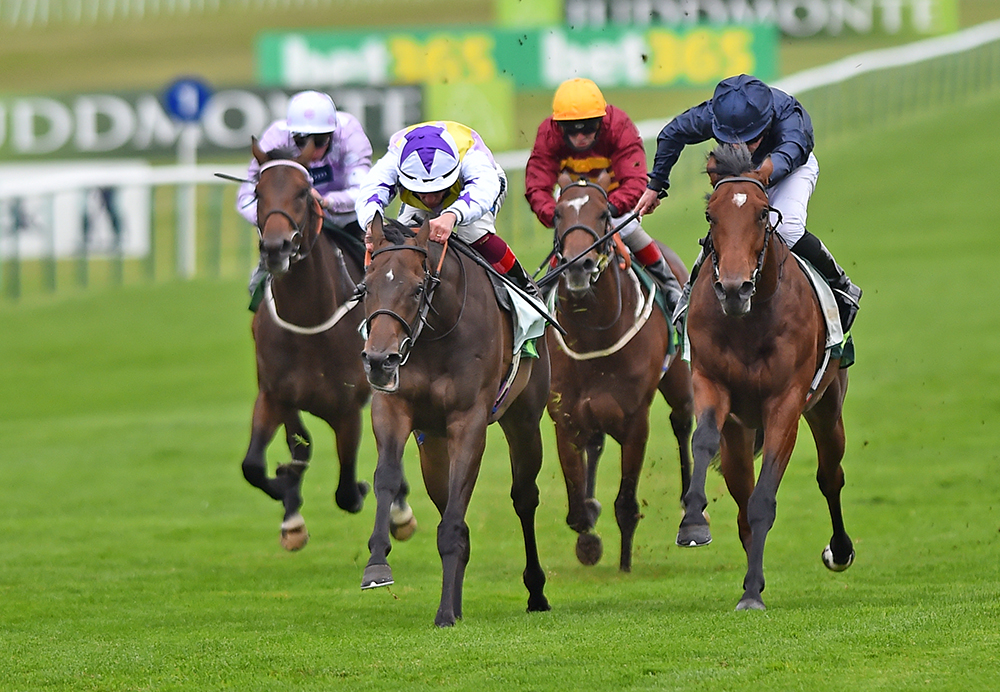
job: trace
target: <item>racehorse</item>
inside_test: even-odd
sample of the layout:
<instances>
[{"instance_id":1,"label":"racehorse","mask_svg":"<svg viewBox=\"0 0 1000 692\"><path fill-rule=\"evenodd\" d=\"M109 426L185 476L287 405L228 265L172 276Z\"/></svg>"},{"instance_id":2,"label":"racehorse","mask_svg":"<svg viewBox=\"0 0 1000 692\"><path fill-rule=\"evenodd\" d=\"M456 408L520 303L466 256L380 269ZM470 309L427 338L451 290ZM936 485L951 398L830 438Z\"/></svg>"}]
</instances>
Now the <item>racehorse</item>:
<instances>
[{"instance_id":1,"label":"racehorse","mask_svg":"<svg viewBox=\"0 0 1000 692\"><path fill-rule=\"evenodd\" d=\"M252 321L259 391L254 405L250 443L241 467L246 480L285 506L281 530L281 544L290 551L304 547L309 537L300 509L302 478L311 458L311 440L299 413L304 410L324 420L334 432L341 473L334 498L339 508L355 514L361 510L370 485L357 481L356 468L362 427L361 411L371 395L360 357L363 342L356 330L362 317L354 291L361 276L360 263L340 248L322 229L323 212L311 193L311 177L306 167L314 146L311 141L296 159L288 151L263 152L254 138L251 151L261 166L256 188L260 255L271 277L263 301ZM274 478L267 476L265 453L279 426L283 426L292 460L277 466ZM397 499L398 538L408 537L416 527L405 501L405 486Z\"/></svg>"},{"instance_id":2,"label":"racehorse","mask_svg":"<svg viewBox=\"0 0 1000 692\"><path fill-rule=\"evenodd\" d=\"M712 539L703 511L708 503L705 494L706 471L712 457L720 453L722 475L738 507L738 529L749 562L737 610L765 608L760 592L764 591L763 557L765 540L775 518L776 493L795 444L800 415L805 417L814 438L818 454L817 482L828 503L834 535L822 553L823 564L833 571L845 571L854 561L853 543L844 529L840 495L845 480L841 464L846 445L842 409L848 382L847 369L839 369L839 358L825 354L827 335L822 309L806 275L776 232L770 214L781 215L769 205L765 179L753 169L746 146L718 145L709 157L707 171L714 189L707 203L708 234L702 242L706 265L699 273L691 291L687 322L695 402L696 429L692 439L694 470L676 543L683 546L704 545ZM763 430L762 462L756 485L754 479L754 443L756 430Z\"/></svg>"},{"instance_id":3,"label":"racehorse","mask_svg":"<svg viewBox=\"0 0 1000 692\"><path fill-rule=\"evenodd\" d=\"M562 177L554 218L554 255L560 264L578 258L563 270L553 298L558 320L567 333L564 338L552 329L547 335L552 367L552 387L547 409L555 425L558 451L568 494L567 524L578 533L576 556L585 565L597 564L603 552L601 538L593 531L601 508L594 496L597 467L607 433L621 445L621 480L614 513L621 533L620 571L630 572L633 539L640 515L636 494L649 432L649 408L658 389L671 407L670 422L680 450L682 496L689 486L691 469L690 445L693 411L690 369L685 361L668 356L671 337L666 316L656 307L652 287L643 291L633 271L619 266L612 237L598 247L590 247L612 230L606 189L611 179L604 172L596 183ZM687 280L688 272L677 255L661 244L660 248L680 282ZM628 258L628 251L622 247L621 257Z\"/></svg>"},{"instance_id":4,"label":"racehorse","mask_svg":"<svg viewBox=\"0 0 1000 692\"><path fill-rule=\"evenodd\" d=\"M498 420L509 444L512 478L511 497L522 527L527 561L522 578L529 593L528 612L550 610L543 592L545 577L538 559L534 522L540 494L536 482L542 459L542 444L539 426L549 389L549 363L543 338L537 340L538 359L522 358L512 383L508 377L514 357L512 323L498 305L490 280L470 257L428 240L430 229L426 221L415 237L406 237L399 222L376 216L371 229L371 261L364 277L367 335L362 358L373 390L371 412L378 453L374 490L377 504L373 531L369 543L371 555L363 576L362 589L393 584L392 573L387 561L389 504L398 491L402 475L402 456L408 436L415 432L425 487L442 517L436 535L443 568L442 595L434 624L449 627L461 618L464 575L470 554L470 534L465 518L485 448L487 425Z\"/></svg>"}]
</instances>

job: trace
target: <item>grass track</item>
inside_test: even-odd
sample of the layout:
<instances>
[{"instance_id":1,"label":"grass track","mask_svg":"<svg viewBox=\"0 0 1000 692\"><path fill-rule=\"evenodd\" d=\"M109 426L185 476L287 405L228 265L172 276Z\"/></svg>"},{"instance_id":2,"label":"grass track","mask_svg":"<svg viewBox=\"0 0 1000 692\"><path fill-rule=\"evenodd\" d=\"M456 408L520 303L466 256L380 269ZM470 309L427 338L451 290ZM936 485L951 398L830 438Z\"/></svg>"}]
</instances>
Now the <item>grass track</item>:
<instances>
[{"instance_id":1,"label":"grass track","mask_svg":"<svg viewBox=\"0 0 1000 692\"><path fill-rule=\"evenodd\" d=\"M525 615L521 541L508 497L509 475L502 438L494 428L469 516L473 551L466 582L465 620L446 632L431 626L441 583L433 530L437 517L420 486L413 454L407 460L421 532L391 553L397 583L391 590L359 591L374 503L353 517L333 508L332 439L314 418L315 462L306 479L304 511L313 539L302 553L286 554L277 545L280 508L239 476L255 389L243 281L136 286L68 298L0 305L0 464L0 690L569 690L830 690L989 690L1000 677L1000 478L998 474L999 371L992 337L1000 331L1000 313L987 293L997 258L995 181L988 164L1000 157L1000 140L981 134L1000 112L1000 98L994 96L828 145L818 153L823 170L809 221L867 292L856 332L859 352L848 395L845 518L859 554L855 566L839 576L822 569L818 554L830 535L829 519L816 483L813 445L804 432L780 490L777 521L767 543L767 613L733 613L746 563L735 531L735 509L717 474L708 478L715 542L707 549L687 552L671 545L678 521L676 461L666 425L656 425L640 489L645 517L638 527L634 573L620 576L614 566L619 541L608 510L600 523L606 556L597 568L580 567L573 556L573 533L564 525L565 497L548 422L538 530L552 613ZM692 258L703 229L701 192L676 193L650 221L650 229ZM598 497L610 511L616 487L615 449L610 449L599 480ZM370 478L375 451L367 433L361 474ZM658 403L652 415L663 422L667 411Z\"/></svg>"}]
</instances>

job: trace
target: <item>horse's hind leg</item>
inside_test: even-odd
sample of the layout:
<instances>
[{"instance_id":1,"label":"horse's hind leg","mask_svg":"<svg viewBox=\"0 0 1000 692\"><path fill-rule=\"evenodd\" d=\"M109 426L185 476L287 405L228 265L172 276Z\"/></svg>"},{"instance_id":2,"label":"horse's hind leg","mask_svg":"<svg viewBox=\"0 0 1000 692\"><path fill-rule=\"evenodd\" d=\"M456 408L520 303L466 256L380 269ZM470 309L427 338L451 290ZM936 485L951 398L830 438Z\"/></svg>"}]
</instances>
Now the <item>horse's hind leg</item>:
<instances>
[{"instance_id":1,"label":"horse's hind leg","mask_svg":"<svg viewBox=\"0 0 1000 692\"><path fill-rule=\"evenodd\" d=\"M846 388L846 371L841 371L841 376L831 383L823 397L805 416L815 440L818 456L817 482L827 501L833 528L833 534L829 543L823 550L822 557L825 566L834 571L843 571L850 567L855 557L853 544L844 527L840 495L844 484L844 473L841 463L845 449L845 432L841 413L843 396Z\"/></svg>"},{"instance_id":2,"label":"horse's hind leg","mask_svg":"<svg viewBox=\"0 0 1000 692\"><path fill-rule=\"evenodd\" d=\"M681 500L690 487L692 469L691 448L691 439L693 427L694 411L690 369L684 361L676 358L661 379L658 388L671 410L669 417L674 435L678 443L681 477Z\"/></svg>"},{"instance_id":3,"label":"horse's hind leg","mask_svg":"<svg viewBox=\"0 0 1000 692\"><path fill-rule=\"evenodd\" d=\"M329 421L334 431L339 462L339 475L338 486L335 492L335 501L338 507L350 513L357 513L362 510L365 497L371 488L367 482L357 480L357 459L361 436L361 412L357 410L341 416L337 420Z\"/></svg>"}]
</instances>

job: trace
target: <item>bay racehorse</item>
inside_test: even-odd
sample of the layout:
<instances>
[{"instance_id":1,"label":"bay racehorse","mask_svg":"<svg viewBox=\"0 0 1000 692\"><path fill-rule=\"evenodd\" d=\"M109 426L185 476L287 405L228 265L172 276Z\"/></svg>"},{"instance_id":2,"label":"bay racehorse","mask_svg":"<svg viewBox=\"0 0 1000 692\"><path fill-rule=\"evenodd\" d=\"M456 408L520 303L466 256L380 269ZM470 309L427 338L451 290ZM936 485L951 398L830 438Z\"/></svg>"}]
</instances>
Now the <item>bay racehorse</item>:
<instances>
[{"instance_id":1,"label":"bay racehorse","mask_svg":"<svg viewBox=\"0 0 1000 692\"><path fill-rule=\"evenodd\" d=\"M464 575L470 555L470 534L465 518L486 445L487 425L498 420L509 445L512 474L511 497L523 531L526 559L523 580L529 593L528 612L550 609L543 591L545 576L538 559L534 523L540 494L536 483L542 460L540 425L549 388L549 363L543 338L537 340L538 359L522 358L512 383L507 379L514 358L512 321L498 305L490 279L470 257L429 240L429 226L426 221L415 237L407 237L397 221L376 216L371 228L372 259L364 277L367 336L362 359L374 392L370 411L379 454L374 487L377 504L373 531L369 543L371 555L363 575L362 589L394 583L387 557L391 547L388 538L389 507L402 481L402 456L408 436L415 433L425 486L441 517L436 536L443 572L441 599L434 623L443 628L461 618ZM505 397L500 390L510 384Z\"/></svg>"},{"instance_id":2,"label":"bay racehorse","mask_svg":"<svg viewBox=\"0 0 1000 692\"><path fill-rule=\"evenodd\" d=\"M612 230L606 188L610 180L605 172L596 182L561 180L554 218L554 256L561 265L574 258L569 266L563 266L550 300L566 336L550 329L547 334L553 379L547 411L555 424L558 451L568 494L567 524L579 534L575 554L584 565L595 565L603 553L601 538L594 531L601 505L595 498L596 473L606 434L611 436L621 447L621 479L614 510L621 535L620 570L631 571L633 537L641 514L636 494L649 436L649 408L658 389L671 408L670 422L679 447L682 494L688 489L691 470L690 441L694 414L690 369L685 361L668 355L671 337L667 319L655 303L652 287L643 289L634 271L619 265L619 256L627 261L628 251L623 247L616 253L615 235L597 247L590 247ZM677 255L661 244L662 251L676 277L683 283L689 274Z\"/></svg>"},{"instance_id":3,"label":"bay racehorse","mask_svg":"<svg viewBox=\"0 0 1000 692\"><path fill-rule=\"evenodd\" d=\"M769 205L765 181L752 167L746 146L719 145L709 157L707 171L714 188L707 205L708 234L703 241L705 262L691 290L687 321L695 403L696 428L693 438L694 471L677 540L680 546L704 545L712 538L702 511L706 508L705 477L710 460L720 453L722 475L738 507L738 530L748 561L743 595L736 609L764 609L763 553L766 538L775 518L777 490L794 448L800 416L806 417L818 452L818 484L827 501L834 534L822 554L823 563L833 571L846 570L856 555L843 523L840 495L845 480L841 462L846 447L842 410L848 382L847 370L839 368L839 359L826 353L827 329L821 307L808 278L775 231L771 214L781 215ZM754 478L754 443L757 430L763 430L762 462L756 484Z\"/></svg>"},{"instance_id":4,"label":"bay racehorse","mask_svg":"<svg viewBox=\"0 0 1000 692\"><path fill-rule=\"evenodd\" d=\"M299 412L306 411L325 421L334 431L340 470L335 500L339 508L354 513L361 511L369 485L356 479L357 459L362 430L361 413L371 394L361 361L362 340L356 329L364 316L355 290L362 273L360 263L338 246L322 228L323 212L311 193L311 175L306 167L314 146L311 141L297 159L288 152L263 152L253 139L252 153L261 166L256 188L260 256L270 275L264 298L253 319L252 328L256 354L258 394L254 405L250 443L241 467L246 480L285 506L281 530L281 544L288 550L301 549L309 538L301 512L301 480L311 458L312 442ZM282 425L292 460L277 466L274 477L267 476L266 448ZM405 485L397 499L398 537L407 537L416 526L405 500Z\"/></svg>"}]
</instances>

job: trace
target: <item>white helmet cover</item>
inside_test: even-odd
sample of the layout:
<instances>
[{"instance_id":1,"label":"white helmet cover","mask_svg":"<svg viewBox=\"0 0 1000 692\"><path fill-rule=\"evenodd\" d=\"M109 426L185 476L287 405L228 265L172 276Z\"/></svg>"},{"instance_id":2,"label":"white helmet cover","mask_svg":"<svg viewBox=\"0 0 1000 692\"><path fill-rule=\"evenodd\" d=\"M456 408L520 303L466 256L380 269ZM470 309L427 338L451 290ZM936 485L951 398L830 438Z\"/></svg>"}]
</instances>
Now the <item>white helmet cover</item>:
<instances>
[{"instance_id":1,"label":"white helmet cover","mask_svg":"<svg viewBox=\"0 0 1000 692\"><path fill-rule=\"evenodd\" d=\"M454 138L445 127L438 125L422 125L411 130L404 135L399 157L398 170L400 182L405 189L418 193L426 193L442 191L448 188L459 178L460 158L458 148Z\"/></svg>"},{"instance_id":2,"label":"white helmet cover","mask_svg":"<svg viewBox=\"0 0 1000 692\"><path fill-rule=\"evenodd\" d=\"M286 125L289 131L296 134L331 133L337 129L337 109L331 97L326 94L315 91L305 91L295 94L289 101L287 110Z\"/></svg>"}]
</instances>

